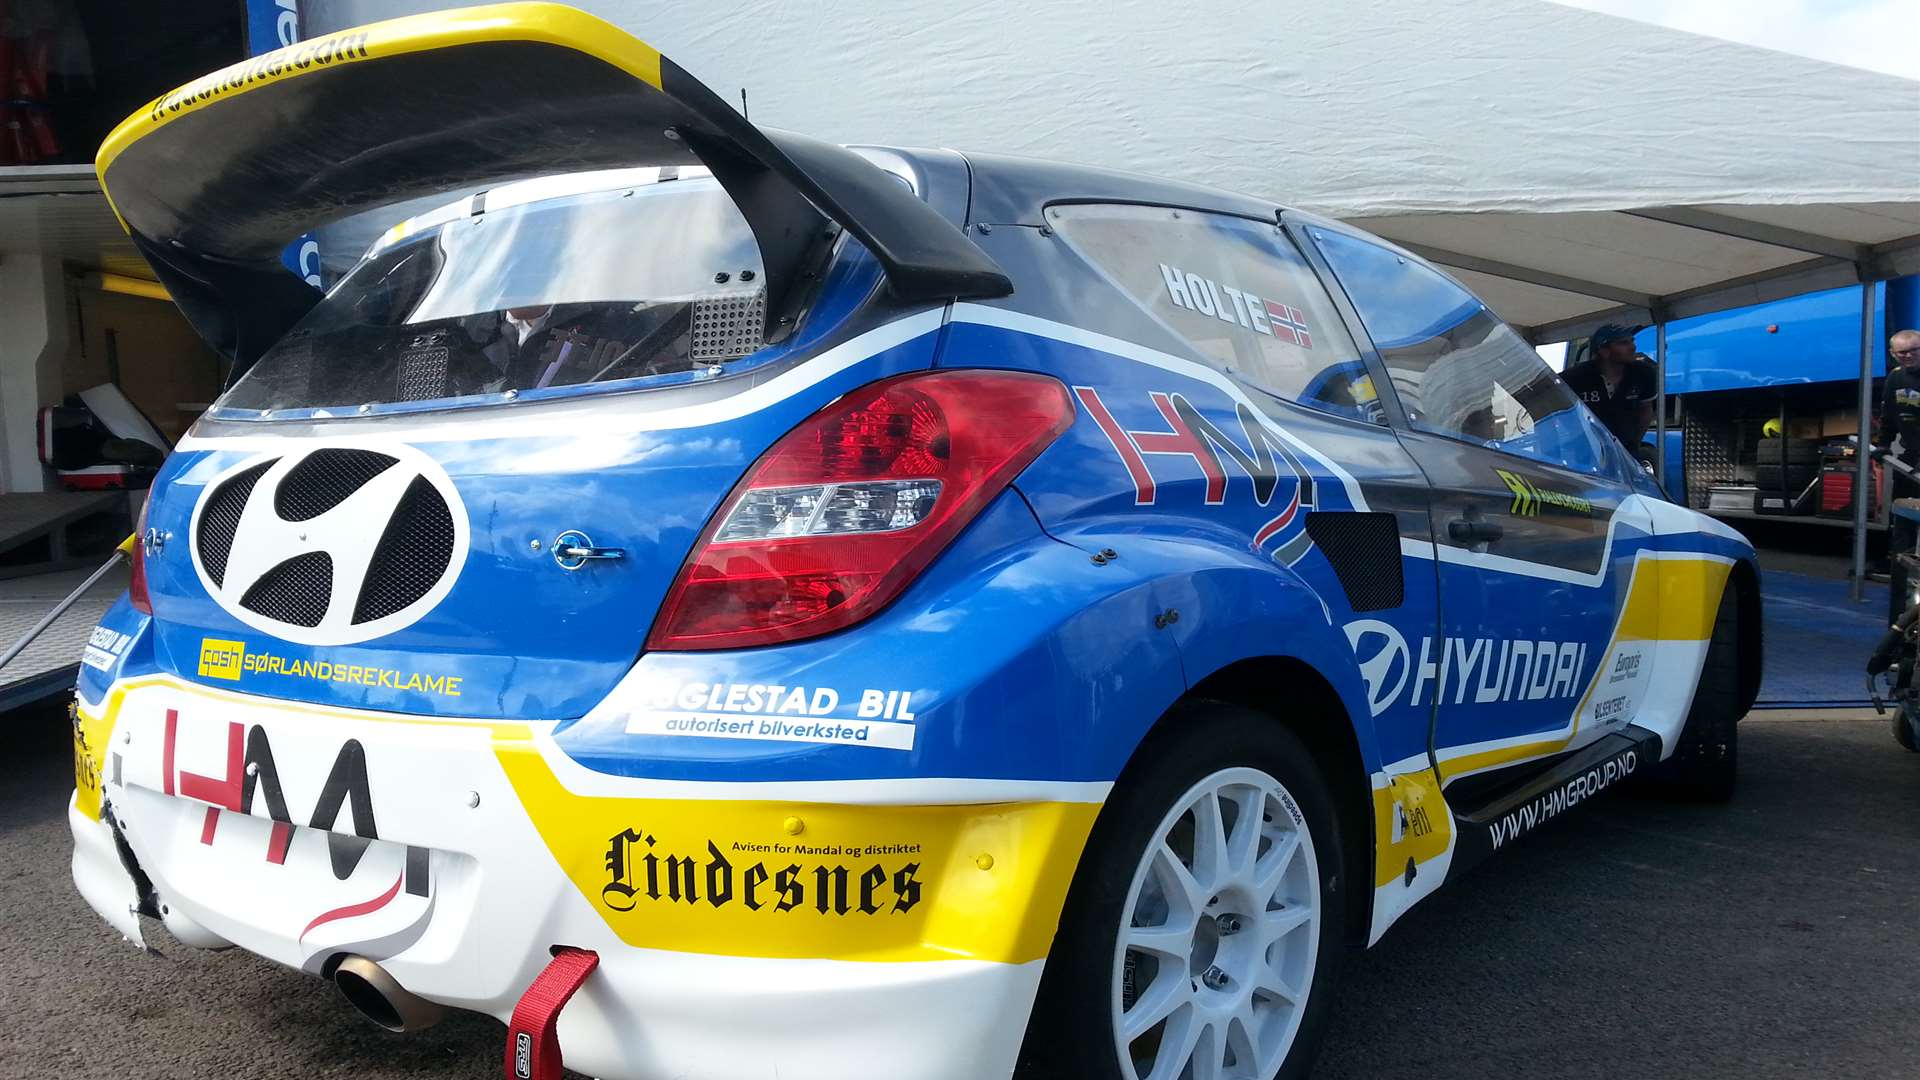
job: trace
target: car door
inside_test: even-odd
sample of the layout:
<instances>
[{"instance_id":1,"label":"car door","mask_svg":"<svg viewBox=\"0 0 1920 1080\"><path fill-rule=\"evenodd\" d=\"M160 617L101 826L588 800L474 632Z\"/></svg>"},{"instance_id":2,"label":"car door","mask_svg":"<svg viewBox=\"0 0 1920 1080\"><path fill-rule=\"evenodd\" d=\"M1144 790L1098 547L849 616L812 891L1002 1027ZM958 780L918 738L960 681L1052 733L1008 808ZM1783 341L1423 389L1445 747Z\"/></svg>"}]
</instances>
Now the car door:
<instances>
[{"instance_id":1,"label":"car door","mask_svg":"<svg viewBox=\"0 0 1920 1080\"><path fill-rule=\"evenodd\" d=\"M1441 633L1411 649L1413 696L1435 702L1433 746L1443 784L1474 774L1489 777L1585 744L1630 722L1637 697L1608 689L1643 681L1637 645L1620 652L1623 613L1641 548L1651 533L1651 515L1613 467L1594 419L1530 346L1469 291L1416 258L1340 230L1315 226L1310 232L1349 296L1388 373L1393 393L1407 419L1401 437L1430 480Z\"/></svg>"},{"instance_id":2,"label":"car door","mask_svg":"<svg viewBox=\"0 0 1920 1080\"><path fill-rule=\"evenodd\" d=\"M1050 248L1063 263L1049 275L1054 283L1080 283L1065 306L1078 313L1120 309L1101 297L1110 286L1125 294L1142 319L1102 318L1102 329L1171 356L1191 357L1206 374L1145 352L1147 363L1118 364L1091 354L1085 366L1054 366L1096 423L1070 435L1040 463L1069 482L1022 481L1038 516L1056 536L1134 526L1142 506L1153 506L1155 527L1256 558L1310 589L1340 648L1353 640L1369 712L1355 720L1373 729L1380 762L1426 770L1431 709L1405 706L1403 644L1436 633L1436 600L1430 563L1403 555L1408 544L1428 545L1428 483L1388 424L1370 362L1348 331L1347 320L1302 251L1276 221L1164 206L1071 201L1047 208L1047 223L1063 243ZM1223 661L1207 650L1244 648L1244 642L1198 633L1196 618L1178 625L1185 662L1212 671ZM1294 655L1311 633L1291 610L1256 631L1271 636L1271 650ZM1310 481L1303 486L1245 481L1296 458ZM1087 478L1111 474L1114 455L1127 463L1128 484L1103 490ZM1169 596L1168 606L1193 611L1201 602ZM1288 688L1275 687L1274 707L1288 707ZM1098 276L1064 262L1082 259Z\"/></svg>"}]
</instances>

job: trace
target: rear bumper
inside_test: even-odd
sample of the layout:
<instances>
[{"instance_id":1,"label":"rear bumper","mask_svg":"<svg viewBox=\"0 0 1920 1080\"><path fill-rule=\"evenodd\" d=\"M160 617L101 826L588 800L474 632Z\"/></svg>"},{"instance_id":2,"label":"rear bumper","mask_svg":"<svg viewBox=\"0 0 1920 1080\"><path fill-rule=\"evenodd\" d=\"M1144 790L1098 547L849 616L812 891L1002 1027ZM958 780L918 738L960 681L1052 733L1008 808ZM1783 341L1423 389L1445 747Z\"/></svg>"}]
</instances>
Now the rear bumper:
<instances>
[{"instance_id":1,"label":"rear bumper","mask_svg":"<svg viewBox=\"0 0 1920 1080\"><path fill-rule=\"evenodd\" d=\"M599 1077L984 1077L1010 1074L1066 889L1097 804L1012 801L986 786L987 803L912 804L914 784L729 785L627 780L584 771L559 757L538 725L455 722L289 706L152 677L116 685L101 710L81 710L81 793L70 810L76 883L102 917L137 936L135 887L115 845L115 821L172 934L189 945L232 945L315 974L341 953L373 957L415 995L506 1020L557 944L595 950L601 964L561 1015L558 1032L568 1068Z\"/></svg>"},{"instance_id":2,"label":"rear bumper","mask_svg":"<svg viewBox=\"0 0 1920 1080\"><path fill-rule=\"evenodd\" d=\"M628 1078L839 1080L866 1072L911 1080L1010 1076L1043 965L966 961L883 963L729 957L630 948L604 943L600 965L560 1017L558 1032L568 1069L609 1080ZM475 956L460 948L438 956L393 957L382 961L410 990L432 999L508 1019L520 990L537 972L546 956L515 956L513 942L476 943ZM109 827L71 808L68 817L76 842L74 869L85 898L105 920L138 935L129 910L137 897L116 856ZM476 996L458 983L468 973L497 989L493 996ZM204 906L170 896L169 910L177 904L212 918Z\"/></svg>"}]
</instances>

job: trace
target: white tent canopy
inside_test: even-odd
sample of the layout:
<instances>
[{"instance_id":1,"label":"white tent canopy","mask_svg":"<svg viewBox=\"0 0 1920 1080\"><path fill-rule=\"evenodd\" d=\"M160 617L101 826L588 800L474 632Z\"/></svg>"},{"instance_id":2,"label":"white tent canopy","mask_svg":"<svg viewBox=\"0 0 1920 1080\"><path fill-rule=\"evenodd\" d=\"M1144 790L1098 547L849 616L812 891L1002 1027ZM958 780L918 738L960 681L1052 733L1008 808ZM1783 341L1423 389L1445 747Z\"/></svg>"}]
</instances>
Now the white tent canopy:
<instances>
[{"instance_id":1,"label":"white tent canopy","mask_svg":"<svg viewBox=\"0 0 1920 1080\"><path fill-rule=\"evenodd\" d=\"M1920 270L1920 83L1531 0L1377 0L1363 4L1272 3L1031 0L956 7L947 0L828 6L752 0L721 6L622 0L575 0L651 42L717 90L746 89L753 120L833 139L1017 153L1185 177L1354 221L1454 269L1511 323L1541 342L1579 335L1601 320L1659 321ZM307 0L309 33L436 5L430 0Z\"/></svg>"},{"instance_id":2,"label":"white tent canopy","mask_svg":"<svg viewBox=\"0 0 1920 1080\"><path fill-rule=\"evenodd\" d=\"M660 48L711 87L744 89L754 121L834 139L1024 154L1190 178L1355 222L1449 267L1536 343L1578 337L1605 321L1658 322L1662 365L1668 320L1920 271L1920 83L1532 0L1373 0L1357 3L1112 0L1012 0L957 7L947 0L825 5L746 0L722 6L637 0L576 0ZM310 33L395 14L396 0L306 0ZM1870 405L1873 292L1863 291L1860 408L1863 430ZM1866 461L1862 456L1855 509L1855 590L1864 574ZM1920 40L1920 5L1902 36Z\"/></svg>"}]
</instances>

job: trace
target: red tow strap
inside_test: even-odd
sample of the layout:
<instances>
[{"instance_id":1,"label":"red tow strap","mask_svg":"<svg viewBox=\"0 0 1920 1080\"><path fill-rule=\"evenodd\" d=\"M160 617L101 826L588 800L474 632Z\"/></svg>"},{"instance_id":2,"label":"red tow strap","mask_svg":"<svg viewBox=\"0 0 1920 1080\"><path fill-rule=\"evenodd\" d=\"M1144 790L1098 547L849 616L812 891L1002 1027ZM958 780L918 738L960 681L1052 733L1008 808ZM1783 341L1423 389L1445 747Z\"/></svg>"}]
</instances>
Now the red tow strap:
<instances>
[{"instance_id":1,"label":"red tow strap","mask_svg":"<svg viewBox=\"0 0 1920 1080\"><path fill-rule=\"evenodd\" d=\"M597 966L599 957L593 951L563 947L556 950L552 960L517 1002L509 1024L505 1058L505 1076L511 1080L562 1080L562 1055L556 1033L558 1014Z\"/></svg>"}]
</instances>

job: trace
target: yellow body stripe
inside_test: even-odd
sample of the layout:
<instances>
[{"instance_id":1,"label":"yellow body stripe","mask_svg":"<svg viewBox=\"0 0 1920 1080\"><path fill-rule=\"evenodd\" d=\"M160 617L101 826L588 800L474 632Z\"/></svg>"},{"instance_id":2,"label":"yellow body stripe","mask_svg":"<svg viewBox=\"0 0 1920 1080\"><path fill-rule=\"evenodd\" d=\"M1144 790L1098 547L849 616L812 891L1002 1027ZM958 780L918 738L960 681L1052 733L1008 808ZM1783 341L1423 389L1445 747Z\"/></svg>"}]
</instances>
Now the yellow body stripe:
<instances>
[{"instance_id":1,"label":"yellow body stripe","mask_svg":"<svg viewBox=\"0 0 1920 1080\"><path fill-rule=\"evenodd\" d=\"M1699 641L1711 638L1720 598L1732 566L1726 563L1707 559L1662 559L1650 561L1658 572L1646 576L1636 571L1619 630L1610 646L1626 640Z\"/></svg>"},{"instance_id":2,"label":"yellow body stripe","mask_svg":"<svg viewBox=\"0 0 1920 1080\"><path fill-rule=\"evenodd\" d=\"M1390 776L1386 785L1373 789L1376 865L1374 887L1384 887L1403 877L1410 859L1416 864L1424 863L1444 853L1448 848L1452 832L1452 818L1435 771L1430 768L1419 772ZM1398 843L1393 840L1394 821L1403 815L1406 826Z\"/></svg>"},{"instance_id":3,"label":"yellow body stripe","mask_svg":"<svg viewBox=\"0 0 1920 1080\"><path fill-rule=\"evenodd\" d=\"M531 2L497 4L403 17L353 28L295 44L224 68L164 94L120 123L103 142L96 157L96 172L104 184L109 165L131 145L178 117L252 89L342 64L481 43L523 42L553 45L571 49L619 68L657 90L661 88L661 57L658 51L614 25L588 13L559 4Z\"/></svg>"},{"instance_id":4,"label":"yellow body stripe","mask_svg":"<svg viewBox=\"0 0 1920 1080\"><path fill-rule=\"evenodd\" d=\"M1095 804L1046 802L933 806L852 806L835 804L624 798L575 795L562 787L531 743L495 742L499 760L551 853L591 906L626 943L639 947L739 956L889 961L968 959L1019 963L1046 957L1080 853L1100 808Z\"/></svg>"},{"instance_id":5,"label":"yellow body stripe","mask_svg":"<svg viewBox=\"0 0 1920 1080\"><path fill-rule=\"evenodd\" d=\"M1095 803L1031 802L919 806L593 796L567 790L536 746L532 726L515 722L423 719L256 698L257 707L277 713L421 726L488 729L493 752L549 853L590 906L624 942L638 947L738 956L889 961L964 959L1021 963L1046 957L1078 861L1101 806ZM78 710L76 721L76 779L80 811L99 820L101 770L115 722L130 691L147 685L229 702L245 697L154 674L116 684L98 711Z\"/></svg>"},{"instance_id":6,"label":"yellow body stripe","mask_svg":"<svg viewBox=\"0 0 1920 1080\"><path fill-rule=\"evenodd\" d=\"M1443 759L1442 767L1447 778L1557 753L1570 745L1578 730L1578 724L1606 670L1607 660L1624 641L1698 641L1710 639L1721 595L1732 566L1718 559L1676 557L1672 558L1640 558L1635 561L1614 634L1599 654L1602 662L1573 713L1572 724L1565 735Z\"/></svg>"}]
</instances>

